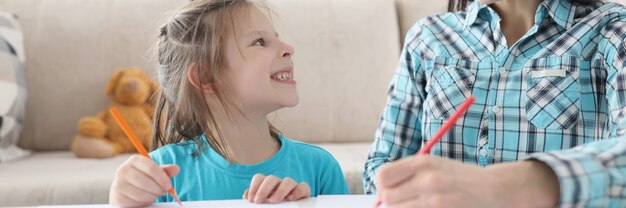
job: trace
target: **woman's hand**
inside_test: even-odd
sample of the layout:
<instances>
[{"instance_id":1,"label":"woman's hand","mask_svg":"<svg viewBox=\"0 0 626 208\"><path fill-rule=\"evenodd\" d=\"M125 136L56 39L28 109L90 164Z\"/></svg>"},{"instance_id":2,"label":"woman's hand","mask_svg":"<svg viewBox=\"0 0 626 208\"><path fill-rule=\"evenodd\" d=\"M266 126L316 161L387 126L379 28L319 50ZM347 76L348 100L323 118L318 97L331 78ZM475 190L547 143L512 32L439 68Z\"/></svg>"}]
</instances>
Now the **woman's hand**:
<instances>
[{"instance_id":1,"label":"woman's hand","mask_svg":"<svg viewBox=\"0 0 626 208\"><path fill-rule=\"evenodd\" d=\"M285 200L290 201L297 200L310 197L310 189L309 185L303 182L299 184L288 176L281 180L280 178L271 175L267 176L260 174L256 174L252 179L249 189L246 189L243 195L243 199L255 203L278 203Z\"/></svg>"},{"instance_id":2,"label":"woman's hand","mask_svg":"<svg viewBox=\"0 0 626 208\"><path fill-rule=\"evenodd\" d=\"M180 169L177 165L158 166L152 159L140 155L136 155L131 157L117 169L116 175L111 187L109 199L109 203L121 207L145 207L151 205L157 197L164 195L172 186L170 179L179 173Z\"/></svg>"},{"instance_id":3,"label":"woman's hand","mask_svg":"<svg viewBox=\"0 0 626 208\"><path fill-rule=\"evenodd\" d=\"M517 207L555 207L558 201L559 193L559 187L558 180L552 171L544 163L533 161L528 161L494 165L487 168L482 168L472 165L464 164L454 160L425 156L412 156L383 166L377 173L376 179L379 196L387 208L414 207L427 207L431 208L444 207L478 207L482 208Z\"/></svg>"}]
</instances>

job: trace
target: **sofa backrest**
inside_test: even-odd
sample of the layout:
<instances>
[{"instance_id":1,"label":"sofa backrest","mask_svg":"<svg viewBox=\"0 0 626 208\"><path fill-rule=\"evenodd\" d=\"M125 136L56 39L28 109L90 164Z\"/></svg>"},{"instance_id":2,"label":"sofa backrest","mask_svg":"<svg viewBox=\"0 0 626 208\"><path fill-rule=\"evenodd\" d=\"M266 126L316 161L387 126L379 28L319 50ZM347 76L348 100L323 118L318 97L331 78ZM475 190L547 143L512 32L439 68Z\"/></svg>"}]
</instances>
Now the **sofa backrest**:
<instances>
[{"instance_id":1,"label":"sofa backrest","mask_svg":"<svg viewBox=\"0 0 626 208\"><path fill-rule=\"evenodd\" d=\"M389 82L397 65L400 49L400 37L395 6L393 1L381 0L272 0L279 17L275 22L278 30L285 34L285 41L292 43L295 49L295 74L300 95L300 104L296 107L281 110L270 118L275 125L289 137L308 142L369 142L373 141L377 123L386 101L386 94Z\"/></svg>"}]
</instances>

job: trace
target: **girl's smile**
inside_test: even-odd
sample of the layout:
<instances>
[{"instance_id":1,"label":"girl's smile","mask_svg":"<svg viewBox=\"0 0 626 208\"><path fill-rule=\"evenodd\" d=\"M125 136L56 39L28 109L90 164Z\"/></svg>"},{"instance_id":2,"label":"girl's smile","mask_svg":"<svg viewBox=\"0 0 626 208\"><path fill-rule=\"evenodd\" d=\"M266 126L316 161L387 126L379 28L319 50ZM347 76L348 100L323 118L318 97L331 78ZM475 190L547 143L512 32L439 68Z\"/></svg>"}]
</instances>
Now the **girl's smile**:
<instances>
[{"instance_id":1,"label":"girl's smile","mask_svg":"<svg viewBox=\"0 0 626 208\"><path fill-rule=\"evenodd\" d=\"M276 72L272 73L271 78L273 81L278 82L284 84L292 85L296 85L296 81L294 79L293 67L286 67Z\"/></svg>"}]
</instances>

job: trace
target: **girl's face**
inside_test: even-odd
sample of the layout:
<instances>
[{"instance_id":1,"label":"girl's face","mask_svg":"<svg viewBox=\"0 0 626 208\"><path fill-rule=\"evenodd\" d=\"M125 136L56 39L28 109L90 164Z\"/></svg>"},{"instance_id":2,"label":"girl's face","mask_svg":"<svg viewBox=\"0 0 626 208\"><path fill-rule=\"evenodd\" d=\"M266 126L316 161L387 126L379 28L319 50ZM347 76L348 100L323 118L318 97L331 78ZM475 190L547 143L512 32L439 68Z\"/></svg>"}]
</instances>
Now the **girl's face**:
<instances>
[{"instance_id":1,"label":"girl's face","mask_svg":"<svg viewBox=\"0 0 626 208\"><path fill-rule=\"evenodd\" d=\"M241 110L247 113L267 114L283 107L292 107L298 103L298 98L292 58L294 51L292 47L280 40L267 16L255 7L246 7L233 12L234 27L231 31L225 49L228 66L227 72L230 86L227 96L232 96L232 100L240 105Z\"/></svg>"}]
</instances>

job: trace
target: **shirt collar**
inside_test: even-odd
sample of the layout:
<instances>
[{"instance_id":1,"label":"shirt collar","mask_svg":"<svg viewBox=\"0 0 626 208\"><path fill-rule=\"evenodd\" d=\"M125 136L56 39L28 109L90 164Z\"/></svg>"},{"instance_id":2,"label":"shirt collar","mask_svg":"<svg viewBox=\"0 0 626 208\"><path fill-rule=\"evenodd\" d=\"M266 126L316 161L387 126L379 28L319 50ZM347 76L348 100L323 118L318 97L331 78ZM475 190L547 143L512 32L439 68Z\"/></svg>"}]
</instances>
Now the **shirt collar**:
<instances>
[{"instance_id":1,"label":"shirt collar","mask_svg":"<svg viewBox=\"0 0 626 208\"><path fill-rule=\"evenodd\" d=\"M477 18L480 11L486 8L488 8L488 5L484 4L481 4L479 1L475 0L473 2L468 5L467 10L465 22L465 26L468 27L474 24L475 23Z\"/></svg>"},{"instance_id":2,"label":"shirt collar","mask_svg":"<svg viewBox=\"0 0 626 208\"><path fill-rule=\"evenodd\" d=\"M548 14L554 21L554 22L563 27L567 29L571 28L574 23L574 18L576 9L576 5L572 4L569 0L545 0L539 7L544 7Z\"/></svg>"},{"instance_id":3,"label":"shirt collar","mask_svg":"<svg viewBox=\"0 0 626 208\"><path fill-rule=\"evenodd\" d=\"M574 17L576 6L568 0L546 0L541 3L539 8L536 14L536 18L541 17L545 17L539 13L547 12L550 17L559 25L567 29L568 29L573 25L574 21ZM489 6L485 4L481 4L479 1L475 0L468 5L467 10L465 22L465 26L468 27L475 24L479 14L483 9L488 9L491 11ZM537 19L535 21L536 23L541 22L541 20ZM494 12L489 12L489 14L495 14L495 10Z\"/></svg>"}]
</instances>

